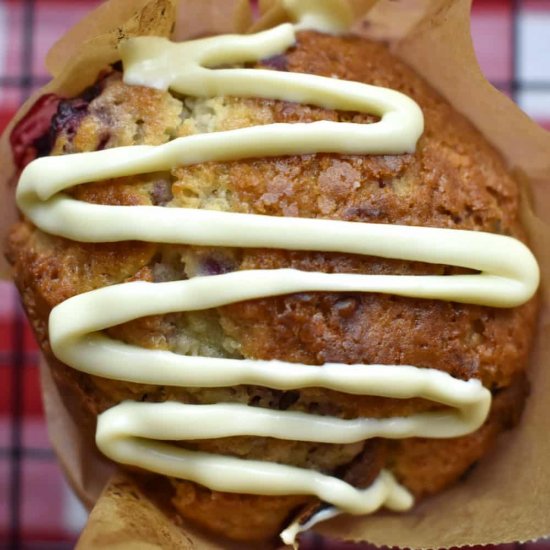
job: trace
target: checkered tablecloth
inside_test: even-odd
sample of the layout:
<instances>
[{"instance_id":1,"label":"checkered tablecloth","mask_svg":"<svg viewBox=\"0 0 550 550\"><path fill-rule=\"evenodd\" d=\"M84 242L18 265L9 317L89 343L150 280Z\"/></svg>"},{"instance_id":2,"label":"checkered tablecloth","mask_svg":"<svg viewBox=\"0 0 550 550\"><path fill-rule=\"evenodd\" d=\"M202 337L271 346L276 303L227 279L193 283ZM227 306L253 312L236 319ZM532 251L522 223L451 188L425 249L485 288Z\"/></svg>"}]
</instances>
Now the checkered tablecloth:
<instances>
[{"instance_id":1,"label":"checkered tablecloth","mask_svg":"<svg viewBox=\"0 0 550 550\"><path fill-rule=\"evenodd\" d=\"M38 358L37 346L19 305L18 298L11 284L0 281L0 548L51 549L71 548L85 520L85 513L66 485L49 446L43 419L37 368ZM550 129L550 0L474 0L472 27L476 49L482 67L489 79L501 90L515 99L523 109L543 126ZM0 133L26 96L49 79L43 61L48 48L75 22L100 2L96 0L0 0ZM525 545L540 550L550 547L550 543ZM340 549L352 550L353 545L340 545ZM312 547L319 548L320 542L314 539ZM507 550L521 545L506 545Z\"/></svg>"}]
</instances>

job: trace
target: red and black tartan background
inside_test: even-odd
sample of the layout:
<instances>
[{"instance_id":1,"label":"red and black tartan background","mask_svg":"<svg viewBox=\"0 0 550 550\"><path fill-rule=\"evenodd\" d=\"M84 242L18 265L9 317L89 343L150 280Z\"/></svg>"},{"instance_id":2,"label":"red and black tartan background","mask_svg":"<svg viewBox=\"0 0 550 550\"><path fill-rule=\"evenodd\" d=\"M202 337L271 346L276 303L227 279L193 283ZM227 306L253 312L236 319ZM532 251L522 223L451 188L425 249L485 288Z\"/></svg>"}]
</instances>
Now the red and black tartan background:
<instances>
[{"instance_id":1,"label":"red and black tartan background","mask_svg":"<svg viewBox=\"0 0 550 550\"><path fill-rule=\"evenodd\" d=\"M44 425L38 378L38 349L22 312L17 295L10 283L0 282L0 548L38 550L72 548L85 517L80 507L65 484L49 445ZM518 101L521 106L542 125L550 130L550 0L473 0L472 29L480 63L488 78L500 89ZM48 80L43 60L47 50L64 31L100 2L96 0L0 0L0 133L25 97ZM550 541L536 544L506 545L503 549L526 547L530 550L550 548ZM310 548L329 548L315 537L310 544ZM358 546L345 544L329 547L350 550Z\"/></svg>"}]
</instances>

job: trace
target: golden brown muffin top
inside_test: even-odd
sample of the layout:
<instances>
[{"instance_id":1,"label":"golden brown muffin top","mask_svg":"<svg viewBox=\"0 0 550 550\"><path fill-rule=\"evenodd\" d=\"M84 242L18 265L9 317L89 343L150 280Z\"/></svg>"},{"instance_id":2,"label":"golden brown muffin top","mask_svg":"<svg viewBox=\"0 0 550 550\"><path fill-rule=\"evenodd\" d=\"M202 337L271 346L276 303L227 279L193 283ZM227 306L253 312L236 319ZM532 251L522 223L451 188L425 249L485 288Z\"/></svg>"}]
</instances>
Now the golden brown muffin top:
<instances>
[{"instance_id":1,"label":"golden brown muffin top","mask_svg":"<svg viewBox=\"0 0 550 550\"><path fill-rule=\"evenodd\" d=\"M330 76L393 88L410 96L422 107L426 129L414 154L376 156L319 154L211 163L176 168L171 171L83 185L71 190L79 200L108 204L203 208L273 215L454 228L493 232L526 239L519 220L519 195L517 186L498 155L476 129L405 65L393 58L384 46L354 37L336 37L301 31L296 45L283 55L259 63L265 68ZM377 294L333 293L304 293L240 303L206 312L158 316L137 320L109 330L109 335L135 345L194 354L273 359L314 364L329 362L352 363L407 364L442 370L462 379L477 377L490 389L508 388L525 369L535 319L535 301L511 310ZM47 319L51 308L71 296L102 286L133 280L166 281L243 269L291 267L325 272L450 275L460 270L444 266L332 253L245 249L221 249L141 243L85 244L47 235L23 222L12 231L9 253L26 307L44 349L48 352ZM179 136L278 122L308 122L320 119L374 123L374 117L276 101L232 98L189 98L155 90L124 85L116 70L99 81L97 94L87 101L76 120L70 116L77 100L64 101L67 117L57 116L53 122L52 155L137 144L161 144ZM225 401L344 417L405 415L431 406L419 400L397 401L366 396L354 396L313 388L290 393L251 387L191 391L94 379L78 374L75 382L95 413L125 398L156 401L171 399L202 403ZM254 445L245 437L199 443L201 449L296 464L331 471L351 463L361 452L361 446L335 446L317 458L302 445L263 439ZM440 474L441 486L453 481L486 450L488 439L479 434L459 442L457 453L464 457L450 469L448 446L427 470ZM411 442L397 463L405 479L415 467L406 455L437 456L438 441L425 450ZM197 491L197 501L224 500L222 495ZM272 503L259 497L251 501L260 518L262 502L268 511ZM432 490L421 482L414 490L419 494ZM376 462L373 453L362 465ZM202 522L209 525L207 505ZM282 515L292 505L282 504Z\"/></svg>"}]
</instances>

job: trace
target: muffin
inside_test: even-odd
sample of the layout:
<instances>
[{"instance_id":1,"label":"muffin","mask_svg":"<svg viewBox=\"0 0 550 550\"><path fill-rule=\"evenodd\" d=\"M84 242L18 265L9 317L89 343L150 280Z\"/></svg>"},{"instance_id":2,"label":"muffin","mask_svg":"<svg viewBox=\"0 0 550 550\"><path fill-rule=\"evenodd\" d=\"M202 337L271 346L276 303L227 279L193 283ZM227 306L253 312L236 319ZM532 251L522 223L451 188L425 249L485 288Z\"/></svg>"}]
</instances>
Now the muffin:
<instances>
[{"instance_id":1,"label":"muffin","mask_svg":"<svg viewBox=\"0 0 550 550\"><path fill-rule=\"evenodd\" d=\"M491 448L499 434L517 424L527 393L526 370L537 311L535 298L508 308L372 292L338 291L308 291L241 301L207 309L146 316L104 329L105 336L125 344L187 356L275 361L312 366L349 365L411 366L445 373L456 380L478 379L492 395L490 412L481 427L462 437L371 438L350 443L329 443L247 435L172 441L183 450L298 467L336 478L362 490L370 487L385 469L418 500L438 492L460 480ZM425 127L414 151L397 154L314 153L204 162L75 185L66 191L69 197L85 203L126 207L153 206L169 210L183 208L266 216L451 229L493 233L526 242L526 235L519 218L519 188L500 158L475 128L409 68L391 55L383 45L352 36L337 36L304 29L286 52L245 64L247 68L330 77L398 90L413 99L422 109ZM84 242L50 234L24 218L11 230L7 255L32 326L70 409L80 417L85 414L91 430L98 416L126 401L155 404L173 402L195 405L232 404L348 420L406 418L413 415L445 412L446 406L421 397L404 399L351 393L323 387L281 389L252 384L200 387L137 383L89 374L62 363L52 349L48 325L52 310L69 299L94 290L132 282L165 283L220 276L250 270L295 270L318 273L448 277L475 274L471 268L337 252L244 247L206 246L141 241ZM159 146L184 137L279 123L310 123L324 121L370 125L380 122L380 116L265 98L224 96L198 97L123 82L120 63L104 69L94 85L73 98L55 98L57 109L44 133L18 151L20 164L38 156L58 156L139 145ZM307 494L275 495L220 491L174 476L161 479L137 469L168 498L178 514L215 533L243 542L271 539L304 510L318 510L320 500Z\"/></svg>"}]
</instances>

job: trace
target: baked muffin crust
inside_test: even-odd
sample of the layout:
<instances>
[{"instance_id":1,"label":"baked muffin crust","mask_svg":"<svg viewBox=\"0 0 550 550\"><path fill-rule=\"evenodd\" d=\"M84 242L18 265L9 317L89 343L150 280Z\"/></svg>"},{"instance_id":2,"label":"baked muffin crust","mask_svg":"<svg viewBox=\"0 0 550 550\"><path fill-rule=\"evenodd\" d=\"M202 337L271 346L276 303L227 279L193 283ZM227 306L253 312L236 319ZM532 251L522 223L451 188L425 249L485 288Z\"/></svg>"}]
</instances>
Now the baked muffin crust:
<instances>
[{"instance_id":1,"label":"baked muffin crust","mask_svg":"<svg viewBox=\"0 0 550 550\"><path fill-rule=\"evenodd\" d=\"M351 363L406 364L442 370L460 379L478 378L495 393L492 415L478 432L457 440L414 440L392 443L376 440L368 444L324 445L252 437L227 438L182 445L193 448L308 467L345 477L347 471L357 471L357 459L370 480L383 465L394 470L398 478L418 496L430 494L454 482L489 449L495 437L519 415L525 394L524 376L536 312L535 301L511 310L375 294L304 293L240 303L209 311L148 317L108 330L110 336L140 346L190 354L282 360L317 365L327 362ZM518 188L500 159L481 135L413 72L391 56L383 46L353 37L336 37L302 31L296 46L282 56L262 62L263 67L357 80L402 91L413 98L423 110L426 128L414 154L374 156L321 154L203 164L163 172L82 185L70 191L77 199L102 204L203 208L272 215L456 228L499 233L526 240L519 218ZM30 318L58 379L80 397L89 414L96 415L121 400L162 401L173 399L190 403L234 402L350 418L406 415L437 406L419 399L405 401L349 395L317 388L285 392L256 387L189 389L149 386L101 379L76 372L54 360L48 347L47 320L52 307L70 297L98 287L134 280L168 281L241 269L275 269L287 267L326 272L449 275L460 271L456 268L342 254L246 249L219 249L144 243L86 244L46 235L23 220L11 233L8 254ZM61 102L49 132L51 154L65 154L133 144L160 144L179 136L278 122L308 122L316 120L351 120L370 124L377 118L275 101L232 98L197 99L123 84L117 69L102 75L93 93ZM275 534L292 511L310 502L309 497L269 497L218 493L175 479L173 503L180 513L211 529L240 540Z\"/></svg>"}]
</instances>

